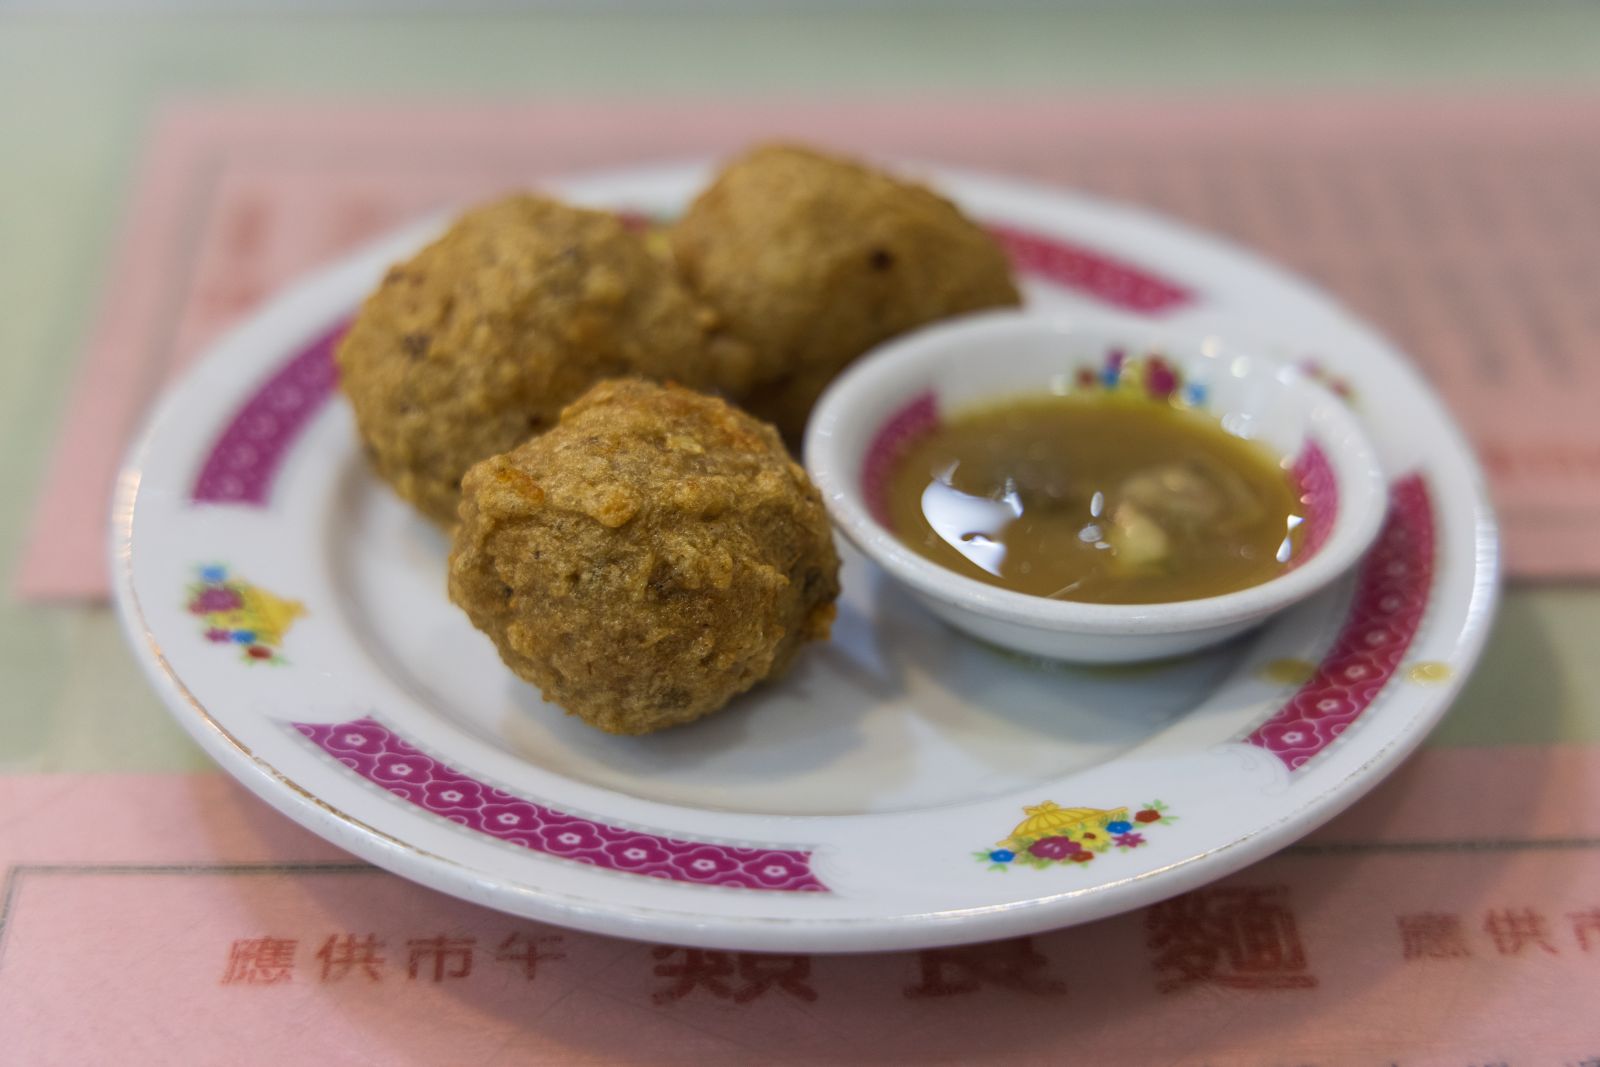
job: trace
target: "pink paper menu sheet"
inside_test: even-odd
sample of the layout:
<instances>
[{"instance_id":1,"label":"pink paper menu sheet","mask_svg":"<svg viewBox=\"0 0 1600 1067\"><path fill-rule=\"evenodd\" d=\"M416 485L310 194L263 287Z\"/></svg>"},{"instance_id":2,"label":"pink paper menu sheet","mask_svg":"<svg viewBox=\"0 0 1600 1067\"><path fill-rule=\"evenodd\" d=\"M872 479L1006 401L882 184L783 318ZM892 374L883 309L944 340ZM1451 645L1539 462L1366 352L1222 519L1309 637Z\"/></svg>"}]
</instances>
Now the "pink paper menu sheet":
<instances>
[{"instance_id":1,"label":"pink paper menu sheet","mask_svg":"<svg viewBox=\"0 0 1600 1067\"><path fill-rule=\"evenodd\" d=\"M1302 844L1217 884L1141 911L1075 929L963 948L857 956L758 955L613 940L507 916L448 898L357 862L291 824L220 775L0 778L0 1026L6 1062L33 1064L127 1062L262 1064L959 1063L1423 1065L1591 1067L1600 1061L1600 794L1600 749L1571 747L1436 750L1420 756L1366 801ZM994 877L1071 881L1077 868L1011 869Z\"/></svg>"},{"instance_id":2,"label":"pink paper menu sheet","mask_svg":"<svg viewBox=\"0 0 1600 1067\"><path fill-rule=\"evenodd\" d=\"M279 287L368 237L427 212L572 171L729 152L757 139L785 136L880 155L915 157L1064 185L1146 205L1252 245L1326 286L1394 337L1421 365L1465 423L1489 471L1505 529L1511 573L1531 578L1600 574L1600 318L1593 284L1600 270L1600 98L1452 102L1358 98L1255 103L1183 100L791 103L583 103L445 106L218 103L172 109L155 127L16 584L26 597L104 596L103 520L114 468L137 423L163 385L225 328Z\"/></svg>"}]
</instances>

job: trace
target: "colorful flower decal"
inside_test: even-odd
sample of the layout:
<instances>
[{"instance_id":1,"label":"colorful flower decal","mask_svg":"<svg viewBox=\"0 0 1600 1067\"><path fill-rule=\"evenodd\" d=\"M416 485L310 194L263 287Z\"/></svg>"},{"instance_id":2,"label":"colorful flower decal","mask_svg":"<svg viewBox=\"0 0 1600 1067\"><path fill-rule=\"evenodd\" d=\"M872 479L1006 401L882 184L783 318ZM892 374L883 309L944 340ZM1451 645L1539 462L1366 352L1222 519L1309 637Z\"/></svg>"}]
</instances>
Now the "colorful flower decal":
<instances>
[{"instance_id":1,"label":"colorful flower decal","mask_svg":"<svg viewBox=\"0 0 1600 1067\"><path fill-rule=\"evenodd\" d=\"M993 848L974 852L976 858L993 870L1004 871L1014 866L1028 866L1037 869L1069 864L1087 867L1098 857L1113 850L1126 851L1148 844L1145 831L1155 826L1171 824L1176 819L1159 800L1135 809L1124 807L1112 809L1063 808L1050 800L1036 806L1024 807L1026 818Z\"/></svg>"},{"instance_id":2,"label":"colorful flower decal","mask_svg":"<svg viewBox=\"0 0 1600 1067\"><path fill-rule=\"evenodd\" d=\"M1080 366L1072 379L1079 392L1098 390L1132 396L1143 396L1151 400L1168 402L1178 406L1203 408L1209 396L1204 383L1185 380L1179 368L1157 351L1132 358L1120 347L1108 351L1100 367Z\"/></svg>"},{"instance_id":3,"label":"colorful flower decal","mask_svg":"<svg viewBox=\"0 0 1600 1067\"><path fill-rule=\"evenodd\" d=\"M301 602L283 599L266 590L229 575L227 568L221 565L207 565L197 569L198 580L189 585L186 606L204 625L203 636L210 642L237 646L245 663L285 663L279 651L285 635L296 619L306 613Z\"/></svg>"}]
</instances>

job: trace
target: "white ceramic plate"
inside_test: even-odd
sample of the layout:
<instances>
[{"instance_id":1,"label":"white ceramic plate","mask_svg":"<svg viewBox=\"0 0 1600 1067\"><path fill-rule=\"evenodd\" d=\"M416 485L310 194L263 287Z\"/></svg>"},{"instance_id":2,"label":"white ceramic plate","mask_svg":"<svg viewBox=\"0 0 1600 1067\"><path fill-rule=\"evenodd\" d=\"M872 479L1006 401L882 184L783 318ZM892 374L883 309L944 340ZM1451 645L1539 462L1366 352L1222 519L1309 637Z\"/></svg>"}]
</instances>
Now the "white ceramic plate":
<instances>
[{"instance_id":1,"label":"white ceramic plate","mask_svg":"<svg viewBox=\"0 0 1600 1067\"><path fill-rule=\"evenodd\" d=\"M832 642L809 649L788 677L700 724L649 738L607 737L563 715L514 678L444 594L445 540L367 472L345 403L334 396L329 337L389 265L434 234L440 219L404 231L287 292L223 341L167 398L126 464L115 505L113 547L118 600L132 644L179 722L236 778L289 817L363 858L429 886L501 910L608 934L722 948L809 951L893 949L998 938L1095 919L1191 889L1278 850L1345 807L1389 773L1440 718L1482 646L1497 591L1497 538L1481 479L1462 437L1421 379L1385 341L1313 289L1248 254L1164 220L1076 195L937 170L924 175L1004 234L1037 306L1101 303L1211 329L1281 359L1317 359L1351 396L1393 477L1391 513L1378 545L1356 574L1257 633L1199 657L1151 668L1102 670L1033 665L981 646L936 623L853 552L844 553L843 596ZM657 215L675 213L709 173L697 165L611 174L560 187L574 199Z\"/></svg>"}]
</instances>

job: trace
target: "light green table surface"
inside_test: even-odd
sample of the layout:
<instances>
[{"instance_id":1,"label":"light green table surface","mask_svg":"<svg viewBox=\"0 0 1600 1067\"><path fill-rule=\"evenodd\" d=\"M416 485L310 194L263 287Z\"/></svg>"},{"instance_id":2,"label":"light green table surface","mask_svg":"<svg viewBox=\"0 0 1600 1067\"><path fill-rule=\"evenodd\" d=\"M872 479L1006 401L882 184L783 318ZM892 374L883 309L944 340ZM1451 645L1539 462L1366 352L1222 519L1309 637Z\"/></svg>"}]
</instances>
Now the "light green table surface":
<instances>
[{"instance_id":1,"label":"light green table surface","mask_svg":"<svg viewBox=\"0 0 1600 1067\"><path fill-rule=\"evenodd\" d=\"M13 566L93 310L137 150L154 111L166 100L209 94L449 97L672 94L811 95L971 88L1136 92L1406 88L1482 94L1507 89L1600 91L1600 4L1161 4L1003 5L972 13L929 4L764 13L706 9L690 14L410 14L369 17L322 15L57 15L10 13L0 0L0 498L10 502L0 522L0 556ZM104 606L29 606L8 600L0 606L0 769L18 772L190 770L210 765L165 714L149 691ZM1600 741L1600 587L1510 588L1487 654L1434 745Z\"/></svg>"}]
</instances>

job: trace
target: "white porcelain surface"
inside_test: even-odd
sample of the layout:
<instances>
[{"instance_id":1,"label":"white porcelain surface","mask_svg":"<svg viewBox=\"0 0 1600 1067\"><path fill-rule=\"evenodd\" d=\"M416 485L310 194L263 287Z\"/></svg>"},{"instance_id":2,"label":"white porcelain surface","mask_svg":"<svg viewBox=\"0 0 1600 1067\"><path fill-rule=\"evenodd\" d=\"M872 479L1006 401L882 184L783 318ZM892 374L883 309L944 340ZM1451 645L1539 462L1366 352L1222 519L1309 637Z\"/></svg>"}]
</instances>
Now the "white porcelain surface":
<instances>
[{"instance_id":1,"label":"white porcelain surface","mask_svg":"<svg viewBox=\"0 0 1600 1067\"><path fill-rule=\"evenodd\" d=\"M805 461L838 528L869 558L911 589L933 612L970 634L1021 653L1077 662L1132 662L1184 654L1226 640L1318 592L1346 572L1369 547L1386 512L1386 482L1374 447L1346 404L1294 366L1276 363L1214 331L1189 329L1089 307L1067 312L993 311L938 324L886 344L853 365L823 395L806 432ZM1338 506L1327 541L1303 564L1263 584L1220 596L1165 604L1105 605L1056 600L1016 593L955 573L913 550L872 515L862 475L874 438L895 413L917 397L931 397L943 419L1010 397L1071 392L1080 369L1098 374L1108 351L1160 354L1230 432L1259 442L1288 465L1313 440L1326 456L1337 487Z\"/></svg>"},{"instance_id":2,"label":"white porcelain surface","mask_svg":"<svg viewBox=\"0 0 1600 1067\"><path fill-rule=\"evenodd\" d=\"M1110 915L1188 890L1274 852L1338 812L1386 775L1438 720L1480 651L1495 601L1498 543L1479 474L1460 435L1424 382L1387 343L1308 286L1238 250L1151 216L1069 193L935 170L928 176L976 216L1111 254L1193 289L1195 299L1162 315L1173 329L1210 330L1280 363L1315 355L1346 380L1385 470L1424 507L1426 566L1396 578L1412 588L1404 652L1382 680L1348 667L1361 714L1334 732L1281 724L1299 689L1262 670L1286 658L1325 662L1361 631L1351 605L1374 591L1346 578L1232 643L1174 663L1112 670L1031 663L970 640L932 619L872 562L846 548L839 618L831 641L806 650L791 674L698 725L647 739L604 737L567 718L511 675L443 592L445 542L367 472L344 404L333 397L311 411L258 504L196 503L197 488L229 426L271 431L279 415L247 406L266 393L305 406L293 389L271 393L286 361L349 314L390 263L436 234L439 219L410 228L289 290L217 344L162 404L128 459L116 502L111 542L118 602L133 647L179 723L230 773L285 815L363 858L421 883L493 908L603 933L714 947L801 952L889 949L1007 937ZM1135 817L1159 800L1139 839L1085 861L1031 867L999 845L1042 802ZM698 166L637 170L585 179L560 190L585 201L659 214L679 210L709 174ZM278 598L272 658L253 662L226 618L194 611L207 566ZM617 868L669 851L681 878L647 877L556 853L596 848L594 826L610 827ZM709 884L729 862L759 878L811 877L825 891L774 891ZM1024 280L1032 307L1069 312L1091 304L1079 291L1033 277ZM540 810L548 816L546 852L466 825L510 826ZM369 777L359 770L375 736L363 720L407 741L416 757L388 753ZM1422 686L1404 677L1414 661L1443 663L1449 682Z\"/></svg>"}]
</instances>

